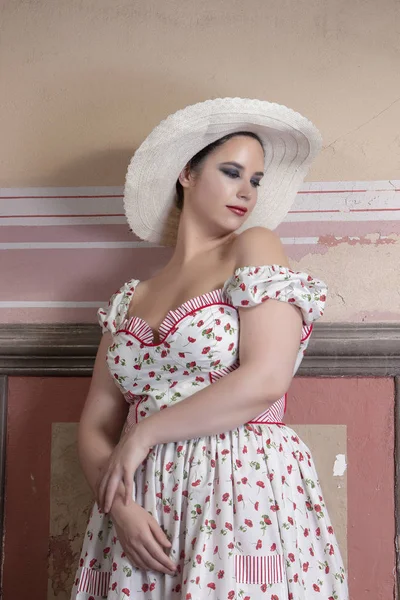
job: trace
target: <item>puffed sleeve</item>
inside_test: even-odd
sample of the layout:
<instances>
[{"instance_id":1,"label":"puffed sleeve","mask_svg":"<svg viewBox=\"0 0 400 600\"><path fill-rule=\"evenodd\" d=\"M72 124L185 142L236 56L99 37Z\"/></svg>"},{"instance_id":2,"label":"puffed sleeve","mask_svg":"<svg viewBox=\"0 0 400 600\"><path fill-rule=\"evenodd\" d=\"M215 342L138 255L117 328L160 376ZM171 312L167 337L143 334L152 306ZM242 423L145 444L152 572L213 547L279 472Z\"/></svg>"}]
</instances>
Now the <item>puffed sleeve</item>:
<instances>
[{"instance_id":1,"label":"puffed sleeve","mask_svg":"<svg viewBox=\"0 0 400 600\"><path fill-rule=\"evenodd\" d=\"M106 307L98 309L97 314L98 321L101 327L103 334L108 331L113 334L117 331L121 324L121 323L126 317L131 299L135 289L136 280L130 280L118 289L111 297Z\"/></svg>"},{"instance_id":2,"label":"puffed sleeve","mask_svg":"<svg viewBox=\"0 0 400 600\"><path fill-rule=\"evenodd\" d=\"M297 371L308 345L314 322L323 315L327 294L327 286L322 280L315 278L304 272L296 272L288 268L277 265L267 265L265 266L250 266L237 268L234 274L225 284L224 291L232 305L238 308L252 307L271 299L294 304L301 310L303 321L302 337L294 372Z\"/></svg>"}]
</instances>

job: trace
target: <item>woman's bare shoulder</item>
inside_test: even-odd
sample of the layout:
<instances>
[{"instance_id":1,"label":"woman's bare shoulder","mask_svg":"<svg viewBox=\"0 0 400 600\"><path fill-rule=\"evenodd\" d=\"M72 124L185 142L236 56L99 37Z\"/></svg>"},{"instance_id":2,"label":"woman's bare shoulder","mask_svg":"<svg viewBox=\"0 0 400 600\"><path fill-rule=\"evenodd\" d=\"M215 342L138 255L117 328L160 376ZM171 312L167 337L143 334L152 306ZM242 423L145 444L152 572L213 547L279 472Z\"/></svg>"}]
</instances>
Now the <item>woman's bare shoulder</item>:
<instances>
[{"instance_id":1,"label":"woman's bare shoulder","mask_svg":"<svg viewBox=\"0 0 400 600\"><path fill-rule=\"evenodd\" d=\"M237 235L232 250L234 254L235 262L235 268L246 266L255 266L276 264L281 266L290 267L289 262L280 239L276 233L269 229L260 226L250 228Z\"/></svg>"}]
</instances>

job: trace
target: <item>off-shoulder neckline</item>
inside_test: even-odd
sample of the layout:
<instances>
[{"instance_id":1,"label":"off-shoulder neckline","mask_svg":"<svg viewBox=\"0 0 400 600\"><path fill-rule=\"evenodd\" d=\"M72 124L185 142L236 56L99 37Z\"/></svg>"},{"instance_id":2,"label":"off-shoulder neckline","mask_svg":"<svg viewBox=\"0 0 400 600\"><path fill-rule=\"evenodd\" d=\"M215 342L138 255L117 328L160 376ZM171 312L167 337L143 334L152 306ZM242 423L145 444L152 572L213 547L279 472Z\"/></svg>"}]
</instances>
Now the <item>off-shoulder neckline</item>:
<instances>
[{"instance_id":1,"label":"off-shoulder neckline","mask_svg":"<svg viewBox=\"0 0 400 600\"><path fill-rule=\"evenodd\" d=\"M132 329L140 328L143 336L145 340L153 343L146 343L146 345L158 346L163 343L176 322L197 308L200 308L200 303L203 303L204 307L214 304L229 304L225 299L226 289L231 281L242 272L247 270L257 272L262 269L269 268L273 272L283 270L294 275L296 273L288 267L276 264L269 265L261 265L237 267L229 278L224 282L223 286L213 290L205 292L182 302L179 306L168 311L155 331L146 320L141 317L134 315L129 315L129 309L136 290L139 284L143 282L139 279L132 279L127 282L124 287L123 309L120 313L121 323L121 327ZM157 337L159 341L155 341Z\"/></svg>"}]
</instances>

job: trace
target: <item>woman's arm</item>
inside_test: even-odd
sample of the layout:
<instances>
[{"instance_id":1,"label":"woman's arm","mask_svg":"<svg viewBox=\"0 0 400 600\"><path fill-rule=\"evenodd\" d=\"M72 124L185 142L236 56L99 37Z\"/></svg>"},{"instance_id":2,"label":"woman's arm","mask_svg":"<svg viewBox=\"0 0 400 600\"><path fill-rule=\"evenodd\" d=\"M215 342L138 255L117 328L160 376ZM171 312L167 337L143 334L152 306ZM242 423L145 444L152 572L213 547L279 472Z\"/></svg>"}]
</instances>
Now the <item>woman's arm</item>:
<instances>
[{"instance_id":1,"label":"woman's arm","mask_svg":"<svg viewBox=\"0 0 400 600\"><path fill-rule=\"evenodd\" d=\"M182 440L225 432L245 423L263 412L274 402L285 394L290 385L299 348L302 331L302 318L300 310L293 305L274 300L270 300L256 307L239 309L240 323L239 356L240 367L235 371L195 394L173 406L141 421L135 428L134 434L142 445L151 447L156 444ZM289 267L289 263L279 238L276 234L264 228L256 227L245 231L236 239L234 249L236 265L278 264Z\"/></svg>"},{"instance_id":2,"label":"woman's arm","mask_svg":"<svg viewBox=\"0 0 400 600\"><path fill-rule=\"evenodd\" d=\"M154 414L142 420L123 436L111 458L108 467L100 485L99 494L101 504L107 512L112 505L115 491L123 480L126 490L126 500L130 497L132 490L132 475L154 445L221 433L236 428L262 413L274 402L283 396L290 385L302 335L302 320L301 311L293 305L275 300L270 300L255 307L239 309L240 318L239 369L167 409ZM278 237L270 231L258 227L239 235L235 249L237 265L279 264L289 266Z\"/></svg>"},{"instance_id":3,"label":"woman's arm","mask_svg":"<svg viewBox=\"0 0 400 600\"><path fill-rule=\"evenodd\" d=\"M97 353L91 383L88 394L82 413L78 430L78 449L81 465L85 476L93 492L97 495L97 484L103 467L104 467L118 442L127 415L128 405L112 379L105 359L108 346L112 343L111 333L105 333L102 337Z\"/></svg>"},{"instance_id":4,"label":"woman's arm","mask_svg":"<svg viewBox=\"0 0 400 600\"><path fill-rule=\"evenodd\" d=\"M140 464L146 457L151 447L157 444L180 441L229 431L243 424L262 413L275 401L282 397L290 386L301 337L302 319L298 309L293 305L271 300L256 307L241 309L240 358L241 364L238 369L176 404L145 418L123 435L109 462L99 488L99 502L106 513L112 508L115 493L123 481L126 501L131 497L133 488L133 475Z\"/></svg>"},{"instance_id":5,"label":"woman's arm","mask_svg":"<svg viewBox=\"0 0 400 600\"><path fill-rule=\"evenodd\" d=\"M118 441L127 416L128 405L112 379L105 359L107 348L112 342L111 333L104 333L97 354L91 384L79 425L78 446L81 464L87 480L95 495L98 495L98 482L103 469L107 464ZM117 492L112 511L112 518L121 546L132 564L144 570L155 570L163 573L174 574L177 566L165 553L163 549L172 546L154 517L139 505L133 502L131 497L129 502L123 502L125 489L121 483L121 493Z\"/></svg>"},{"instance_id":6,"label":"woman's arm","mask_svg":"<svg viewBox=\"0 0 400 600\"><path fill-rule=\"evenodd\" d=\"M301 338L302 320L297 307L272 300L252 308L240 309L240 367L235 371L180 402L141 421L134 428L133 435L137 436L139 444L150 448L156 444L178 441L225 432L237 427L256 417L285 394L290 385Z\"/></svg>"}]
</instances>

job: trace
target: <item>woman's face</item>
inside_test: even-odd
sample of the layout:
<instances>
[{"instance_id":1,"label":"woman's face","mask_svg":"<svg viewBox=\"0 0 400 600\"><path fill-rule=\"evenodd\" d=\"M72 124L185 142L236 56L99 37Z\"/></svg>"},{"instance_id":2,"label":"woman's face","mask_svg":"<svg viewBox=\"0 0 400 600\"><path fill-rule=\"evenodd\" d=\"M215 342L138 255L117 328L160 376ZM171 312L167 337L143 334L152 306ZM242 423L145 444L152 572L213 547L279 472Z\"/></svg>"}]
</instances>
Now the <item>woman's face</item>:
<instances>
[{"instance_id":1,"label":"woman's face","mask_svg":"<svg viewBox=\"0 0 400 600\"><path fill-rule=\"evenodd\" d=\"M200 173L190 174L185 178L180 180L185 190L185 197L184 204L194 216L215 233L220 232L226 233L235 231L245 222L253 210L257 200L257 189L264 172L264 155L263 150L259 142L253 138L245 136L237 136L230 139L207 156L200 169Z\"/></svg>"}]
</instances>

